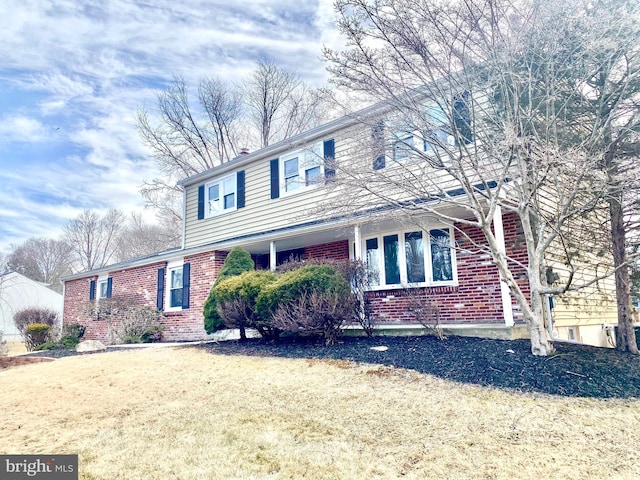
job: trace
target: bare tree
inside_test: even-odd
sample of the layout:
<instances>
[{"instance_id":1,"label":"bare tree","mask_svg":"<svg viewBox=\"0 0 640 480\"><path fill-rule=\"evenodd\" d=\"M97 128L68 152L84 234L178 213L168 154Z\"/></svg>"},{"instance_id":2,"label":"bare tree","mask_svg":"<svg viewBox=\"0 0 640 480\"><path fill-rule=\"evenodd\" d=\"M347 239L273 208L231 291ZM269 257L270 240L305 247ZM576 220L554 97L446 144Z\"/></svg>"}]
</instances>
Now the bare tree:
<instances>
[{"instance_id":1,"label":"bare tree","mask_svg":"<svg viewBox=\"0 0 640 480\"><path fill-rule=\"evenodd\" d=\"M265 147L272 143L302 132L314 126L326 118L325 92L310 88L297 73L278 66L272 60L262 59L253 73L244 85L244 96L249 112L249 117L259 133L260 147Z\"/></svg>"},{"instance_id":2,"label":"bare tree","mask_svg":"<svg viewBox=\"0 0 640 480\"><path fill-rule=\"evenodd\" d=\"M36 281L46 284L52 289L58 292L62 292L62 286L59 281L62 276L71 273L72 250L70 245L64 241L42 238L31 238L19 245L13 246L13 251L9 254L7 264L9 269Z\"/></svg>"},{"instance_id":3,"label":"bare tree","mask_svg":"<svg viewBox=\"0 0 640 480\"><path fill-rule=\"evenodd\" d=\"M180 245L180 237L176 235L172 227L166 224L156 224L146 222L142 214L137 212L132 212L129 216L121 235L121 239L118 245L117 260L122 261L147 255L169 249Z\"/></svg>"},{"instance_id":4,"label":"bare tree","mask_svg":"<svg viewBox=\"0 0 640 480\"><path fill-rule=\"evenodd\" d=\"M625 1L621 11L612 2L485 0L442 2L432 0L338 0L339 27L350 47L342 51L324 50L335 83L349 91L366 94L382 103L359 120L372 133L351 148L352 161L339 165L335 184L344 195L340 203L357 212L377 207L392 207L410 223L428 216L458 226L462 236L470 226L481 230L485 241L473 246L489 253L519 305L531 335L532 354L545 355L553 351L545 330L545 296L583 287L599 280L593 271L610 274L622 265L613 266L609 254L602 258L588 253L576 260L576 243L583 252L598 252L604 244L593 225L607 225L605 202L611 192L601 168L606 147L612 145L601 126L615 123L615 117L599 111L600 120L585 127L575 105L588 107L587 118L595 118L594 106L585 101L592 93L586 89L594 75L593 64L579 60L599 50L598 43L614 42L617 48L636 58L637 5ZM500 211L514 212L520 221L529 258L525 264L507 256L495 234L494 221ZM551 254L562 267L562 281L549 285L546 262ZM526 271L529 292L517 281L516 270ZM609 54L592 61L602 66L614 59ZM612 34L624 30L626 35Z\"/></svg>"},{"instance_id":5,"label":"bare tree","mask_svg":"<svg viewBox=\"0 0 640 480\"><path fill-rule=\"evenodd\" d=\"M83 271L103 267L116 261L122 232L127 219L121 210L111 209L102 218L98 213L86 210L75 219L70 221L65 227L65 240L72 247L77 268Z\"/></svg>"}]
</instances>

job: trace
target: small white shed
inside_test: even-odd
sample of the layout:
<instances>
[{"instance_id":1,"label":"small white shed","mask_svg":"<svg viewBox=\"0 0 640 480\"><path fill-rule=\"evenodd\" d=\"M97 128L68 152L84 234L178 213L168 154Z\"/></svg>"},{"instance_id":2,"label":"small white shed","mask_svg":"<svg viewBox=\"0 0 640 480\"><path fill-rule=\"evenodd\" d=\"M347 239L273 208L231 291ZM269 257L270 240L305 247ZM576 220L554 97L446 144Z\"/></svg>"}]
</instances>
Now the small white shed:
<instances>
[{"instance_id":1,"label":"small white shed","mask_svg":"<svg viewBox=\"0 0 640 480\"><path fill-rule=\"evenodd\" d=\"M60 323L62 320L63 296L50 289L43 284L32 280L18 273L12 272L6 274L0 275L0 331L2 331L4 340L11 341L21 341L22 339L14 324L13 317L16 311L31 307L46 308L59 312Z\"/></svg>"}]
</instances>

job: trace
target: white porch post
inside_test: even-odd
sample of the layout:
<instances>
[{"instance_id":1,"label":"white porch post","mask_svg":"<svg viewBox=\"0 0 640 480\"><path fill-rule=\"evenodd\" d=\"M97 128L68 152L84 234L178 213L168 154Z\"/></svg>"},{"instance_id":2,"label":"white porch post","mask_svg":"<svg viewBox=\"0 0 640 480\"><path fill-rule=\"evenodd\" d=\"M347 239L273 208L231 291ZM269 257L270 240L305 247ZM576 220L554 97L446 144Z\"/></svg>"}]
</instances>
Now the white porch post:
<instances>
[{"instance_id":1,"label":"white porch post","mask_svg":"<svg viewBox=\"0 0 640 480\"><path fill-rule=\"evenodd\" d=\"M362 259L362 245L361 232L360 225L355 225L354 228L355 250L354 252L355 256L354 260L358 261Z\"/></svg>"},{"instance_id":2,"label":"white porch post","mask_svg":"<svg viewBox=\"0 0 640 480\"><path fill-rule=\"evenodd\" d=\"M507 284L503 279L501 274L500 279L500 284L502 303L505 325L510 326L514 325L513 311L510 292ZM501 253L506 253L506 249L501 207L497 206L494 212L493 221L495 237Z\"/></svg>"},{"instance_id":3,"label":"white porch post","mask_svg":"<svg viewBox=\"0 0 640 480\"><path fill-rule=\"evenodd\" d=\"M275 241L271 241L270 244L270 270L275 272L277 264L276 259L277 252L276 251L276 245Z\"/></svg>"}]
</instances>

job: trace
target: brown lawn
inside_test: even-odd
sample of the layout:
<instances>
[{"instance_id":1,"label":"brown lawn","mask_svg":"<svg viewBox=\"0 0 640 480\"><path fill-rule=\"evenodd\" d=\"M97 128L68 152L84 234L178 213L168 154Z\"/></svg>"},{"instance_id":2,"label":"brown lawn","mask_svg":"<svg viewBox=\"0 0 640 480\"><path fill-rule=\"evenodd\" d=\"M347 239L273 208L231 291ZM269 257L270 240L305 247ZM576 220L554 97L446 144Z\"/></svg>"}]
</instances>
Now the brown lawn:
<instances>
[{"instance_id":1,"label":"brown lawn","mask_svg":"<svg viewBox=\"0 0 640 480\"><path fill-rule=\"evenodd\" d=\"M212 355L195 348L165 348L103 353L0 370L0 454L79 453L81 479L96 479L412 479L619 479L640 477L640 400L598 400L517 394L489 388L461 385L410 371L372 365L358 365L349 362Z\"/></svg>"}]
</instances>

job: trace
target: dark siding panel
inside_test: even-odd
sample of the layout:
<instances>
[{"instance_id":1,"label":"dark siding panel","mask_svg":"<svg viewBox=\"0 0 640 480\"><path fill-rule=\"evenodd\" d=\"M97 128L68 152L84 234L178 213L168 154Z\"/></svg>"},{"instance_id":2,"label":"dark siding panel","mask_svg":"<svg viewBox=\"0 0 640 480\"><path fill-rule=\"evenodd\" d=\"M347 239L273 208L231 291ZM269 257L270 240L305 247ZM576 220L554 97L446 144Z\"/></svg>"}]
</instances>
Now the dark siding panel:
<instances>
[{"instance_id":1,"label":"dark siding panel","mask_svg":"<svg viewBox=\"0 0 640 480\"><path fill-rule=\"evenodd\" d=\"M110 276L107 280L107 289L106 296L107 298L111 298L112 296L113 278L111 277Z\"/></svg>"},{"instance_id":2,"label":"dark siding panel","mask_svg":"<svg viewBox=\"0 0 640 480\"><path fill-rule=\"evenodd\" d=\"M90 283L89 296L89 300L94 300L96 295L96 282L95 280L91 280Z\"/></svg>"}]
</instances>

